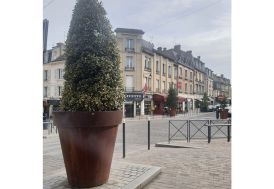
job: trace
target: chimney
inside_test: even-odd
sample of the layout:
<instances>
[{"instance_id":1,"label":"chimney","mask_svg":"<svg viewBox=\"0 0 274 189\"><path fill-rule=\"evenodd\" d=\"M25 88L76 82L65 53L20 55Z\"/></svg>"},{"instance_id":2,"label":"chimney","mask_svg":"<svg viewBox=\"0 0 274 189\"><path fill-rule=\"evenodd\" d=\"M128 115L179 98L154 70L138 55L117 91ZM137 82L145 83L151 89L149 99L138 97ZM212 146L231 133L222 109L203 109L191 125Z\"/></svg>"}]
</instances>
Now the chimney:
<instances>
[{"instance_id":1,"label":"chimney","mask_svg":"<svg viewBox=\"0 0 274 189\"><path fill-rule=\"evenodd\" d=\"M200 60L201 57L199 56L196 57Z\"/></svg>"},{"instance_id":2,"label":"chimney","mask_svg":"<svg viewBox=\"0 0 274 189\"><path fill-rule=\"evenodd\" d=\"M175 45L174 48L175 51L180 51L181 49L181 45Z\"/></svg>"},{"instance_id":3,"label":"chimney","mask_svg":"<svg viewBox=\"0 0 274 189\"><path fill-rule=\"evenodd\" d=\"M192 54L192 51L190 50L189 51L185 51L187 52L185 53Z\"/></svg>"},{"instance_id":4,"label":"chimney","mask_svg":"<svg viewBox=\"0 0 274 189\"><path fill-rule=\"evenodd\" d=\"M166 51L166 48L163 48L163 51Z\"/></svg>"},{"instance_id":5,"label":"chimney","mask_svg":"<svg viewBox=\"0 0 274 189\"><path fill-rule=\"evenodd\" d=\"M162 51L162 47L158 47L157 49L158 51Z\"/></svg>"}]
</instances>

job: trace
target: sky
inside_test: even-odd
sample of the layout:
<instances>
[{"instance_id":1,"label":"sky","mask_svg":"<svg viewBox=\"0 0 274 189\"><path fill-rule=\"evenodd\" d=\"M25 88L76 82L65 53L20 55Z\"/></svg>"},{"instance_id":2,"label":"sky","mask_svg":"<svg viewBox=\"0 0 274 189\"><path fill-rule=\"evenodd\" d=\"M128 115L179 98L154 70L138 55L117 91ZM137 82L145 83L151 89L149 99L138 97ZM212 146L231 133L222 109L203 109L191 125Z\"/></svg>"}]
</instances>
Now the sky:
<instances>
[{"instance_id":1,"label":"sky","mask_svg":"<svg viewBox=\"0 0 274 189\"><path fill-rule=\"evenodd\" d=\"M143 39L152 42L155 48L160 47L172 48L176 45L180 44L183 51L192 50L193 57L201 56L201 60L205 63L205 66L213 70L215 74L224 74L225 77L231 79L231 0L136 0L132 1L128 0L102 0L105 9L113 30L118 27L140 29L145 32ZM49 19L48 44L48 50L59 42L64 42L66 38L73 10L76 0L44 0L43 5L43 18Z\"/></svg>"}]
</instances>

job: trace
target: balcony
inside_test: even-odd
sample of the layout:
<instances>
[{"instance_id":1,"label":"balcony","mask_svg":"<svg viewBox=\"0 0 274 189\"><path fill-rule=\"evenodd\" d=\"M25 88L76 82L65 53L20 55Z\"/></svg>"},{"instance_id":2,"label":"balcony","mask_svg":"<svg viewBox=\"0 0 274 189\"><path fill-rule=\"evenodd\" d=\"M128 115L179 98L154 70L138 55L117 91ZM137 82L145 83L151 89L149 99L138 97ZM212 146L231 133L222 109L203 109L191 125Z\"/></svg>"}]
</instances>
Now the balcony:
<instances>
[{"instance_id":1,"label":"balcony","mask_svg":"<svg viewBox=\"0 0 274 189\"><path fill-rule=\"evenodd\" d=\"M147 67L145 67L144 70L150 72L151 72L151 68Z\"/></svg>"},{"instance_id":2,"label":"balcony","mask_svg":"<svg viewBox=\"0 0 274 189\"><path fill-rule=\"evenodd\" d=\"M185 76L185 80L188 80L187 76L186 78Z\"/></svg>"},{"instance_id":3,"label":"balcony","mask_svg":"<svg viewBox=\"0 0 274 189\"><path fill-rule=\"evenodd\" d=\"M134 91L134 87L125 87L125 92L130 92Z\"/></svg>"},{"instance_id":4,"label":"balcony","mask_svg":"<svg viewBox=\"0 0 274 189\"><path fill-rule=\"evenodd\" d=\"M134 53L135 51L135 49L133 48L125 48L125 51L130 53Z\"/></svg>"},{"instance_id":5,"label":"balcony","mask_svg":"<svg viewBox=\"0 0 274 189\"><path fill-rule=\"evenodd\" d=\"M182 75L179 75L179 79L182 79L183 78Z\"/></svg>"},{"instance_id":6,"label":"balcony","mask_svg":"<svg viewBox=\"0 0 274 189\"><path fill-rule=\"evenodd\" d=\"M134 71L136 69L134 67L126 66L125 69L125 71Z\"/></svg>"}]
</instances>

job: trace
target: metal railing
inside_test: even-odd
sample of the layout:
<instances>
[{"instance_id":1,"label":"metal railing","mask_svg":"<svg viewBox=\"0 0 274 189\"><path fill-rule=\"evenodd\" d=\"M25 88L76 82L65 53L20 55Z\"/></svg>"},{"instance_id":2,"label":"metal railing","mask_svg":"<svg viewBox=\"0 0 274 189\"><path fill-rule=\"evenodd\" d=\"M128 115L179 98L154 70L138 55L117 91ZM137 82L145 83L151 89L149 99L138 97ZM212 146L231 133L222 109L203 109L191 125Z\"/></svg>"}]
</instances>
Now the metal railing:
<instances>
[{"instance_id":1,"label":"metal railing","mask_svg":"<svg viewBox=\"0 0 274 189\"><path fill-rule=\"evenodd\" d=\"M231 138L231 122L230 118L225 120L169 120L168 137L169 144L171 140L187 140L188 143L192 139L208 139L208 143L210 143L212 138L227 138L228 143L229 142Z\"/></svg>"}]
</instances>

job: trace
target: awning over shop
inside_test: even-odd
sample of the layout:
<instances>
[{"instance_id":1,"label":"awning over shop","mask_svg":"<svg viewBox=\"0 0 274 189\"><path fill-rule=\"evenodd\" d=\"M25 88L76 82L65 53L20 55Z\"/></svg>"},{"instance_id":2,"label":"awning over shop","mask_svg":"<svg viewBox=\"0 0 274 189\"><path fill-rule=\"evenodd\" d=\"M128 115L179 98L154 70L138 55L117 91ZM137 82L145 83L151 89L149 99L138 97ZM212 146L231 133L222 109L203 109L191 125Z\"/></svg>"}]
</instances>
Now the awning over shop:
<instances>
[{"instance_id":1,"label":"awning over shop","mask_svg":"<svg viewBox=\"0 0 274 189\"><path fill-rule=\"evenodd\" d=\"M153 100L155 101L159 101L157 102L161 101L159 102L165 102L167 98L167 96L165 96L157 94L153 94Z\"/></svg>"},{"instance_id":2,"label":"awning over shop","mask_svg":"<svg viewBox=\"0 0 274 189\"><path fill-rule=\"evenodd\" d=\"M178 102L182 102L186 101L186 98L182 97L178 97Z\"/></svg>"}]
</instances>

